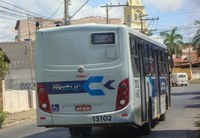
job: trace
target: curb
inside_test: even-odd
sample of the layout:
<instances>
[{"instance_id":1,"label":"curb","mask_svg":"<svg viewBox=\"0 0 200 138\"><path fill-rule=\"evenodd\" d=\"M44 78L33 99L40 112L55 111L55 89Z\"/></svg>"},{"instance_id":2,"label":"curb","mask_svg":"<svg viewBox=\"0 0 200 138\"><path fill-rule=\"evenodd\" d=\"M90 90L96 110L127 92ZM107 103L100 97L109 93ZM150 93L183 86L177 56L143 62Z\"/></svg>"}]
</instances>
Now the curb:
<instances>
[{"instance_id":1,"label":"curb","mask_svg":"<svg viewBox=\"0 0 200 138\"><path fill-rule=\"evenodd\" d=\"M25 120L21 120L14 122L6 124L3 124L1 127L1 129L10 127L11 126L21 123L28 121L30 122L35 120L29 119L23 119Z\"/></svg>"},{"instance_id":2,"label":"curb","mask_svg":"<svg viewBox=\"0 0 200 138\"><path fill-rule=\"evenodd\" d=\"M189 84L200 84L200 80L189 80Z\"/></svg>"}]
</instances>

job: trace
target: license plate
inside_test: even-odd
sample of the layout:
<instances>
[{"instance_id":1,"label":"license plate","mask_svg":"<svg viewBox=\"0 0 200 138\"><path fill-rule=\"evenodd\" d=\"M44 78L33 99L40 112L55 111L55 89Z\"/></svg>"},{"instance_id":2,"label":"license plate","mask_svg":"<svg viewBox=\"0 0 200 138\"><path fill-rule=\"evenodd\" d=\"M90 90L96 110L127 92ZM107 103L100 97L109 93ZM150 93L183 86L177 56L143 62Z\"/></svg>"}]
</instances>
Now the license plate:
<instances>
[{"instance_id":1,"label":"license plate","mask_svg":"<svg viewBox=\"0 0 200 138\"><path fill-rule=\"evenodd\" d=\"M78 105L76 106L75 107L75 111L79 112L84 111L91 111L91 105Z\"/></svg>"}]
</instances>

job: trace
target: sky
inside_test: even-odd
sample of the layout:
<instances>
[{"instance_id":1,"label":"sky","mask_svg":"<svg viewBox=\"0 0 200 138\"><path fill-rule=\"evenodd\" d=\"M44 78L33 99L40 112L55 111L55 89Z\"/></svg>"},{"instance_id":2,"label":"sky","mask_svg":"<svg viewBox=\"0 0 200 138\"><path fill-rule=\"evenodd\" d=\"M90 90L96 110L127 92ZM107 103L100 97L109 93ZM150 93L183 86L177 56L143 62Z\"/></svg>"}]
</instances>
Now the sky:
<instances>
[{"instance_id":1,"label":"sky","mask_svg":"<svg viewBox=\"0 0 200 138\"><path fill-rule=\"evenodd\" d=\"M196 32L197 27L193 25L195 20L200 20L200 1L198 0L140 0L145 7L145 11L149 18L155 17L159 17L159 21L148 22L148 29L157 29L153 32L156 37L162 31L166 31L170 30L174 27L178 27L178 33L182 34L185 42L190 41ZM27 10L51 19L60 19L64 17L64 0L0 0L0 42L14 41L16 34L15 26L17 20L27 19L27 11L21 10L19 8ZM71 19L77 19L90 16L101 16L106 17L106 12L104 8L101 8L102 5L111 4L126 4L128 0L91 0ZM71 3L69 13L71 17L87 0L71 0ZM124 18L123 8L111 8L109 11L109 18Z\"/></svg>"}]
</instances>

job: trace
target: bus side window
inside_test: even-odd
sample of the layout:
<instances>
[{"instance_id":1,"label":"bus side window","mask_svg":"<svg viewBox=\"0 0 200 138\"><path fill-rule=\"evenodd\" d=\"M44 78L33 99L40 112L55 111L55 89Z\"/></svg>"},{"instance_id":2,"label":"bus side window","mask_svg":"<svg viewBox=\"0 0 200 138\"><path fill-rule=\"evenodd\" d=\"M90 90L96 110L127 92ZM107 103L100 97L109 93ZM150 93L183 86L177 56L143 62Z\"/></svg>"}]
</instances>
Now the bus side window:
<instances>
[{"instance_id":1,"label":"bus side window","mask_svg":"<svg viewBox=\"0 0 200 138\"><path fill-rule=\"evenodd\" d=\"M138 50L136 45L136 41L134 37L130 36L130 40L129 38L130 42L131 57L132 67L134 76L139 76L139 67L138 54Z\"/></svg>"},{"instance_id":2,"label":"bus side window","mask_svg":"<svg viewBox=\"0 0 200 138\"><path fill-rule=\"evenodd\" d=\"M159 49L159 62L158 60L159 64L159 72L160 74L158 75L162 76L166 76L167 72L166 70L166 66L165 53L164 49Z\"/></svg>"},{"instance_id":3,"label":"bus side window","mask_svg":"<svg viewBox=\"0 0 200 138\"><path fill-rule=\"evenodd\" d=\"M155 58L154 49L152 45L151 45L149 50L150 50L149 54L150 52L150 72L152 76L155 76Z\"/></svg>"},{"instance_id":4,"label":"bus side window","mask_svg":"<svg viewBox=\"0 0 200 138\"><path fill-rule=\"evenodd\" d=\"M150 54L149 50L150 48L149 44L145 43L144 46L144 63L145 75L148 76L149 76L151 72L150 65L150 57L149 54L150 56L149 52Z\"/></svg>"}]
</instances>

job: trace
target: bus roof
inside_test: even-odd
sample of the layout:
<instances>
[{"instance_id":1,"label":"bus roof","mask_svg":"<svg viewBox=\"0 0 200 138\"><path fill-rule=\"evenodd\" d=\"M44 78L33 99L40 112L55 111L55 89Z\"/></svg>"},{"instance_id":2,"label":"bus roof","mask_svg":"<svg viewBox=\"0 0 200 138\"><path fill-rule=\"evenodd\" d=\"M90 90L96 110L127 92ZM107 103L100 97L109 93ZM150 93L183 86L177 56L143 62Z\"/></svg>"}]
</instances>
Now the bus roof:
<instances>
[{"instance_id":1,"label":"bus roof","mask_svg":"<svg viewBox=\"0 0 200 138\"><path fill-rule=\"evenodd\" d=\"M166 45L162 44L163 43L158 42L151 38L141 33L140 32L130 28L131 27L129 27L125 25L121 25L107 24L101 24L91 23L87 23L89 24L74 25L66 26L56 27L41 29L36 32L53 32L62 31L66 29L77 29L92 28L90 29L94 28L94 29L99 27L110 28L121 28L125 29L129 32L133 34L139 38L143 39L153 44L155 44L165 49L167 49Z\"/></svg>"}]
</instances>

